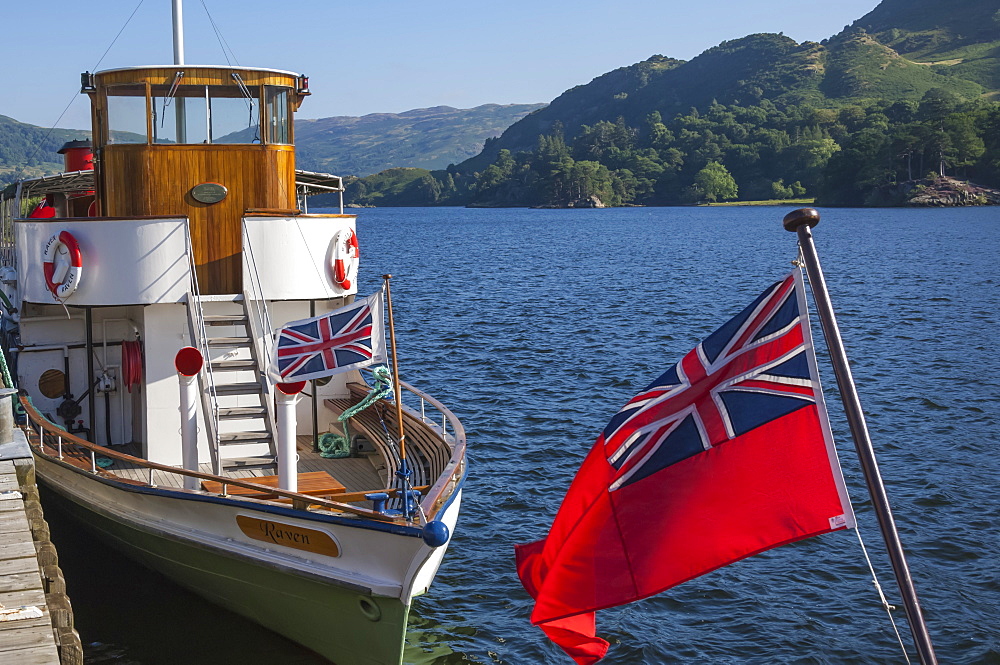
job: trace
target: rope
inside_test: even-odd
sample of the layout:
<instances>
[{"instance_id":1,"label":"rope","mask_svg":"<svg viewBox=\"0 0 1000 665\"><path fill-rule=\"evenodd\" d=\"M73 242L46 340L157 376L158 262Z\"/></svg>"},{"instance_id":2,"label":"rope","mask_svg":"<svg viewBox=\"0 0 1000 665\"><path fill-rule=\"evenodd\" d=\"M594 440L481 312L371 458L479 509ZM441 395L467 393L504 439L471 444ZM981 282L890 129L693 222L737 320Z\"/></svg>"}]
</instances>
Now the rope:
<instances>
[{"instance_id":1,"label":"rope","mask_svg":"<svg viewBox=\"0 0 1000 665\"><path fill-rule=\"evenodd\" d=\"M1 349L0 350L0 369L2 369L2 376L4 384L4 387L11 388L15 388L14 382L11 376L6 359L6 351Z\"/></svg>"},{"instance_id":2,"label":"rope","mask_svg":"<svg viewBox=\"0 0 1000 665\"><path fill-rule=\"evenodd\" d=\"M219 43L221 49L228 65L232 68L232 63L228 57L231 53L238 67L240 64L234 52L228 44L214 20L204 0L201 0L201 4L204 9Z\"/></svg>"},{"instance_id":3,"label":"rope","mask_svg":"<svg viewBox=\"0 0 1000 665\"><path fill-rule=\"evenodd\" d=\"M883 607L885 608L896 636L901 648L905 659L908 664L911 662L909 658L902 638L891 612L897 608L889 603L877 578L875 571L860 533L860 529L855 525L855 531L863 553L869 568L872 578L873 583L876 589Z\"/></svg>"},{"instance_id":4,"label":"rope","mask_svg":"<svg viewBox=\"0 0 1000 665\"><path fill-rule=\"evenodd\" d=\"M0 297L10 313L12 314L17 311L12 304L5 293L0 289Z\"/></svg>"},{"instance_id":5,"label":"rope","mask_svg":"<svg viewBox=\"0 0 1000 665\"><path fill-rule=\"evenodd\" d=\"M332 433L326 434L317 441L321 457L326 458L342 458L350 455L350 436L348 424L348 419L391 394L392 390L391 374L388 367L383 365L373 368L373 376L375 380L375 385L368 394L357 404L350 407L338 416L338 421L343 423L344 435L340 436Z\"/></svg>"},{"instance_id":6,"label":"rope","mask_svg":"<svg viewBox=\"0 0 1000 665\"><path fill-rule=\"evenodd\" d=\"M16 388L15 383L11 375L7 362L6 355L7 351L4 349L0 349L0 370L2 370L2 380L6 388ZM11 396L13 414L17 419L25 414L20 401Z\"/></svg>"},{"instance_id":7,"label":"rope","mask_svg":"<svg viewBox=\"0 0 1000 665\"><path fill-rule=\"evenodd\" d=\"M35 149L25 162L27 164L33 159L60 121L65 114L79 96L79 92L74 92L73 96L57 119L49 129L43 139L37 143ZM138 4L98 61L91 71L96 71L103 60L121 35L145 0L139 0Z\"/></svg>"}]
</instances>

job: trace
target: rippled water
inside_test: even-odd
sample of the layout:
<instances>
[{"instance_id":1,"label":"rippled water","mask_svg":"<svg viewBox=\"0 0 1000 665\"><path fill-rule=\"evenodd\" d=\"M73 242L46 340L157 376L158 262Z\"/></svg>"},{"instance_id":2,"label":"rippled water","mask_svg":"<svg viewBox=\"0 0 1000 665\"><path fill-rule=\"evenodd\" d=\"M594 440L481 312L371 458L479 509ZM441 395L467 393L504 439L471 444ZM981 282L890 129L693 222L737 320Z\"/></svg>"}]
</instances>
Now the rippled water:
<instances>
[{"instance_id":1,"label":"rippled water","mask_svg":"<svg viewBox=\"0 0 1000 665\"><path fill-rule=\"evenodd\" d=\"M543 536L579 463L610 416L632 395L789 269L796 238L781 228L782 208L637 208L608 210L377 209L360 211L363 294L377 287L379 274L391 271L402 377L443 400L461 418L469 434L471 469L459 530L432 591L415 603L407 662L445 664L470 662L522 664L569 662L528 621L531 603L514 574L512 546ZM930 631L942 663L1000 663L1000 542L996 522L1000 513L998 444L1000 267L997 256L1000 222L997 210L832 210L825 210L815 236L895 514ZM639 603L598 613L598 633L613 643L605 663L904 663L853 533L838 532L782 548L742 561ZM315 657L195 598L145 573L86 543L98 563L66 571L83 640L91 663L316 663ZM820 357L834 429L860 527L890 600L899 600L825 357ZM126 571L131 583L102 584L106 557ZM181 629L177 616L193 616L198 630ZM82 546L72 535L65 547L53 526L60 550ZM223 644L209 644L221 624ZM902 611L897 622L909 642Z\"/></svg>"}]
</instances>

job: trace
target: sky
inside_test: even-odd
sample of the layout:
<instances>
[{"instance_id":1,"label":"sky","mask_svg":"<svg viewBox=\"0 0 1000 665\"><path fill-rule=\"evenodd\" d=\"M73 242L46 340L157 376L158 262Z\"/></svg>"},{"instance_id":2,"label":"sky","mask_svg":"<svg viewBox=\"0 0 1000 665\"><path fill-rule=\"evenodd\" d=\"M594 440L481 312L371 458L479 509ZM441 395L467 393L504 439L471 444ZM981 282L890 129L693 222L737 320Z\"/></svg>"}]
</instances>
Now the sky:
<instances>
[{"instance_id":1,"label":"sky","mask_svg":"<svg viewBox=\"0 0 1000 665\"><path fill-rule=\"evenodd\" d=\"M297 113L301 119L397 112L442 105L466 109L486 103L547 103L567 89L656 54L687 60L723 41L759 32L780 32L800 42L824 40L873 9L879 0L841 0L821 3L798 0L617 0L507 0L495 3L472 0L285 0L187 0L183 8L186 63L191 64L225 64L227 58L207 16L211 15L234 64L287 70L308 75L313 94ZM8 3L3 10L4 37L0 40L1 83L0 114L41 127L90 128L87 98L79 93L80 72L129 66L173 63L170 0L33 0Z\"/></svg>"}]
</instances>

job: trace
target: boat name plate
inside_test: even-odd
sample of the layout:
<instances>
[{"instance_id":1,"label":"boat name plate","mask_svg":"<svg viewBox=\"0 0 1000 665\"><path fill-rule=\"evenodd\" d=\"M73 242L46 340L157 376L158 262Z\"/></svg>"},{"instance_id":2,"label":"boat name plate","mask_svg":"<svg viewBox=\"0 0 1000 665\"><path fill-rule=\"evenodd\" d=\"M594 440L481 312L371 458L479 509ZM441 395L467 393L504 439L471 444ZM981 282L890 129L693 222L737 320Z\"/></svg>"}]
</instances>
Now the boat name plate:
<instances>
[{"instance_id":1,"label":"boat name plate","mask_svg":"<svg viewBox=\"0 0 1000 665\"><path fill-rule=\"evenodd\" d=\"M201 203L208 204L213 204L223 200L227 196L228 190L224 185L218 183L206 182L194 186L190 191L192 198Z\"/></svg>"},{"instance_id":2,"label":"boat name plate","mask_svg":"<svg viewBox=\"0 0 1000 665\"><path fill-rule=\"evenodd\" d=\"M270 520L265 520L243 515L237 515L236 520L239 527L244 534L253 539L260 541L333 557L340 556L339 547L332 537L325 532Z\"/></svg>"}]
</instances>

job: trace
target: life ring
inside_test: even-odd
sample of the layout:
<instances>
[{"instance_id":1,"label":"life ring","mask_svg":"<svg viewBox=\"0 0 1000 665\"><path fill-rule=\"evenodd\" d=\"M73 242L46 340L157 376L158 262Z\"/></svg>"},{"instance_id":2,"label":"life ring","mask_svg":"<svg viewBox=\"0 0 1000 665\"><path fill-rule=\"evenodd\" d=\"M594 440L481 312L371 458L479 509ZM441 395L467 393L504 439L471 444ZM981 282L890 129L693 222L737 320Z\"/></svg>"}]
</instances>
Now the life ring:
<instances>
[{"instance_id":1,"label":"life ring","mask_svg":"<svg viewBox=\"0 0 1000 665\"><path fill-rule=\"evenodd\" d=\"M346 229L338 232L334 240L333 268L334 280L342 289L349 290L356 278L359 260L359 247L356 233L351 229Z\"/></svg>"},{"instance_id":2,"label":"life ring","mask_svg":"<svg viewBox=\"0 0 1000 665\"><path fill-rule=\"evenodd\" d=\"M76 290L79 285L82 269L82 257L78 242L72 234L67 231L63 231L49 238L44 248L43 271L47 287L58 300L65 300Z\"/></svg>"}]
</instances>

